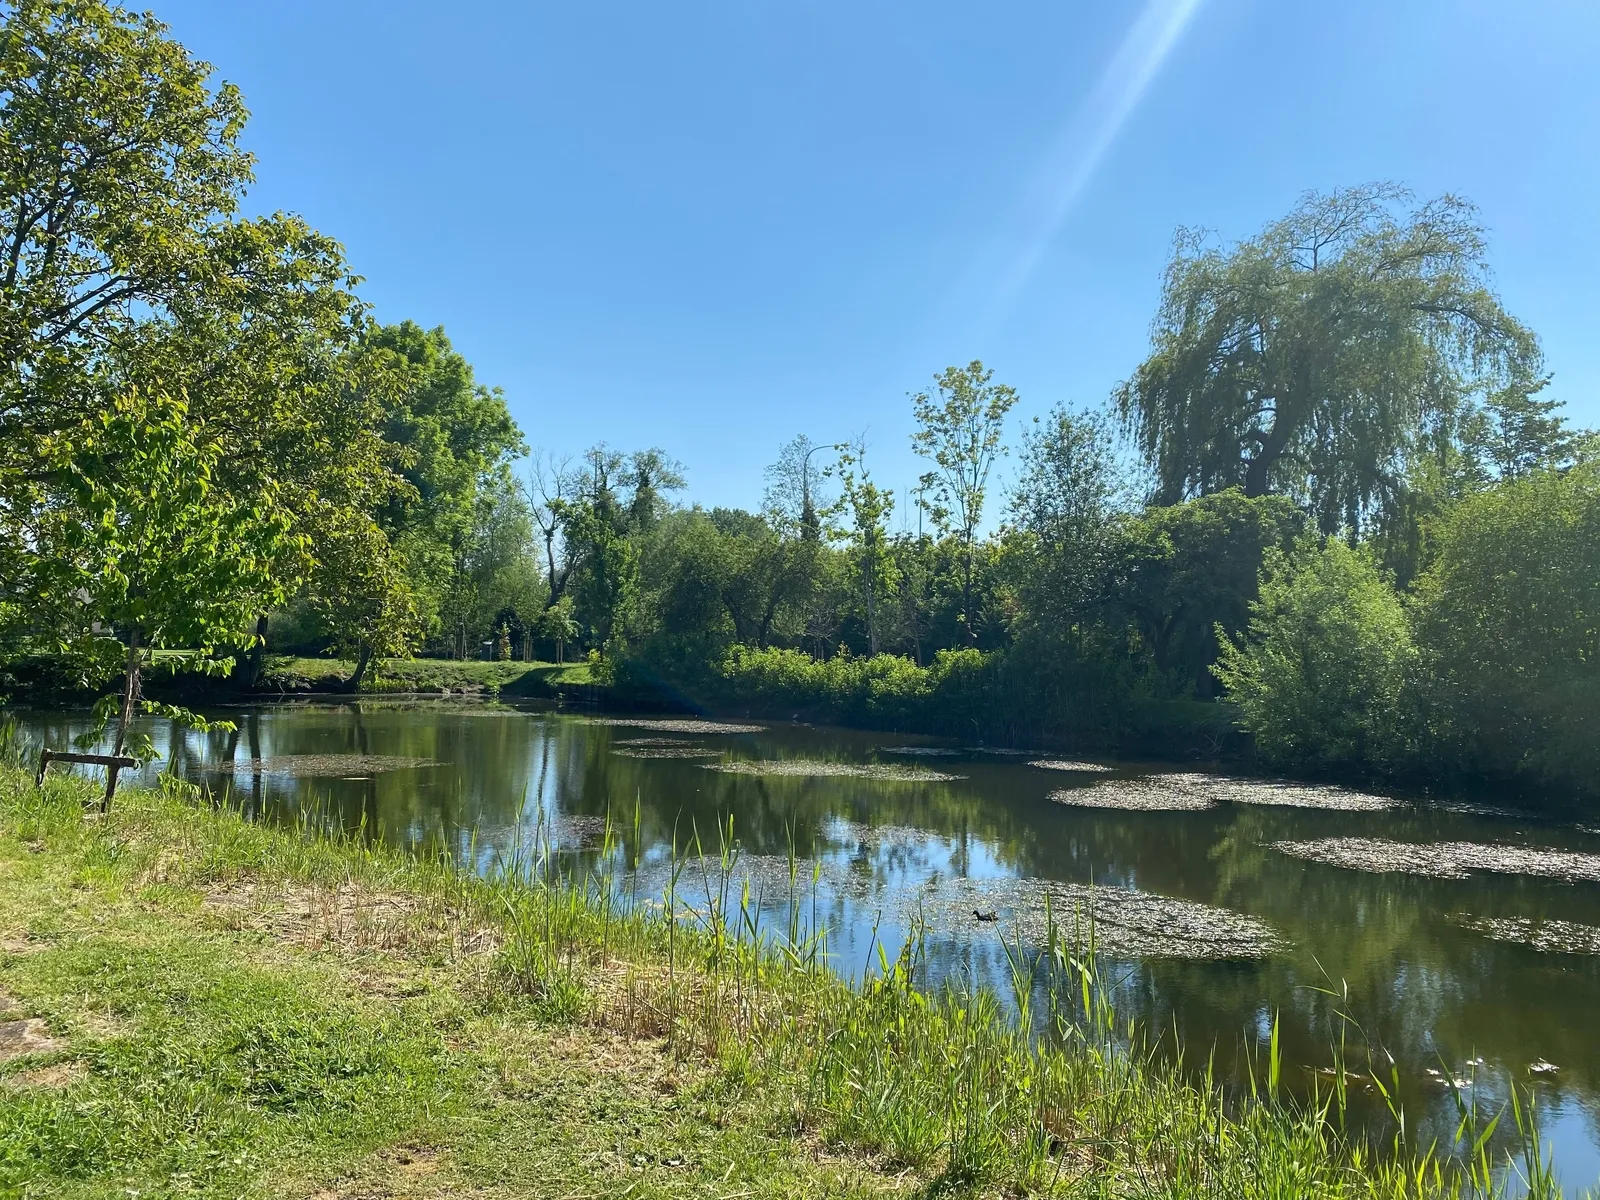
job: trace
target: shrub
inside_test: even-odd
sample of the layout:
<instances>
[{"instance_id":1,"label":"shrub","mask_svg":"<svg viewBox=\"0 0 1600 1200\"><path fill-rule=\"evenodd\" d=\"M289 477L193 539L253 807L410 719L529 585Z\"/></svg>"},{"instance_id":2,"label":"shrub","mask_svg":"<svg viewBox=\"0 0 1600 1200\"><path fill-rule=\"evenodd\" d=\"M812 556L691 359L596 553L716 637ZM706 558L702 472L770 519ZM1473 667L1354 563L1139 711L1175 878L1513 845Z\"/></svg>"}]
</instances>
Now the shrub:
<instances>
[{"instance_id":1,"label":"shrub","mask_svg":"<svg viewBox=\"0 0 1600 1200\"><path fill-rule=\"evenodd\" d=\"M1600 475L1590 467L1564 472L1542 472L1469 498L1456 506L1434 528L1435 558L1417 584L1416 629L1425 665L1431 751L1436 762L1501 777L1524 774L1549 785L1593 790L1600 773Z\"/></svg>"},{"instance_id":2,"label":"shrub","mask_svg":"<svg viewBox=\"0 0 1600 1200\"><path fill-rule=\"evenodd\" d=\"M1222 654L1214 670L1240 708L1243 723L1254 735L1260 756L1272 765L1339 771L1395 765L1403 755L1407 740L1404 714L1407 683L1416 656L1402 602L1365 550L1354 549L1336 537L1319 546L1313 539L1302 539L1292 554L1270 553L1262 571L1259 599L1252 605L1248 628L1240 641L1222 638Z\"/></svg>"}]
</instances>

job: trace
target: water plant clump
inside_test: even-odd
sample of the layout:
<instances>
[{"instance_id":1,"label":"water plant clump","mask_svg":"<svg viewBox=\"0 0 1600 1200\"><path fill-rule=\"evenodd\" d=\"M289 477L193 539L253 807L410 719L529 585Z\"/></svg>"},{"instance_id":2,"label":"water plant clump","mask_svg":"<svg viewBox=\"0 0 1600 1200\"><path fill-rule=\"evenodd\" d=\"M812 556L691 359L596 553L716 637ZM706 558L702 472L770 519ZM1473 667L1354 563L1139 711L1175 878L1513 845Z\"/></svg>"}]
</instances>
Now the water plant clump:
<instances>
[{"instance_id":1,"label":"water plant clump","mask_svg":"<svg viewBox=\"0 0 1600 1200\"><path fill-rule=\"evenodd\" d=\"M1101 764L1078 760L1041 759L1030 761L1028 765L1035 768L1058 771L1092 774L1109 773L1114 768Z\"/></svg>"},{"instance_id":2,"label":"water plant clump","mask_svg":"<svg viewBox=\"0 0 1600 1200\"><path fill-rule=\"evenodd\" d=\"M938 782L958 780L966 777L914 765L849 763L820 760L790 759L765 759L761 760L741 760L707 765L705 769L734 774L768 777L843 777L898 782Z\"/></svg>"},{"instance_id":3,"label":"water plant clump","mask_svg":"<svg viewBox=\"0 0 1600 1200\"><path fill-rule=\"evenodd\" d=\"M720 757L723 752L712 748L690 746L622 746L612 748L612 753L619 756L642 759L691 759Z\"/></svg>"},{"instance_id":4,"label":"water plant clump","mask_svg":"<svg viewBox=\"0 0 1600 1200\"><path fill-rule=\"evenodd\" d=\"M879 748L880 753L908 756L923 757L947 757L958 756L962 751L945 747L923 746L892 746Z\"/></svg>"},{"instance_id":5,"label":"water plant clump","mask_svg":"<svg viewBox=\"0 0 1600 1200\"><path fill-rule=\"evenodd\" d=\"M1099 784L1094 786L1063 789L1050 793L1049 799L1065 806L1130 811L1201 811L1215 808L1214 802L1202 793L1144 778Z\"/></svg>"},{"instance_id":6,"label":"water plant clump","mask_svg":"<svg viewBox=\"0 0 1600 1200\"><path fill-rule=\"evenodd\" d=\"M658 732L698 735L747 734L763 732L766 726L756 724L723 722L693 718L644 718L590 717L584 719L585 723Z\"/></svg>"},{"instance_id":7,"label":"water plant clump","mask_svg":"<svg viewBox=\"0 0 1600 1200\"><path fill-rule=\"evenodd\" d=\"M1129 889L1022 878L996 879L963 877L940 880L920 888L907 889L897 897L901 919L922 918L931 932L956 927L989 931L985 936L1013 940L1024 945L1047 945L1052 925L1085 939L1092 924L1098 950L1115 958L1180 958L1204 960L1260 959L1286 947L1285 939L1267 922L1227 908ZM974 913L995 914L995 921L977 921Z\"/></svg>"},{"instance_id":8,"label":"water plant clump","mask_svg":"<svg viewBox=\"0 0 1600 1200\"><path fill-rule=\"evenodd\" d=\"M420 757L361 754L293 754L254 759L234 759L209 768L223 773L242 774L283 775L297 777L350 777L439 765L436 760Z\"/></svg>"},{"instance_id":9,"label":"water plant clump","mask_svg":"<svg viewBox=\"0 0 1600 1200\"><path fill-rule=\"evenodd\" d=\"M1525 945L1541 952L1600 955L1600 927L1558 919L1543 920L1523 917L1499 918L1485 918L1457 912L1450 919L1459 926L1498 941Z\"/></svg>"},{"instance_id":10,"label":"water plant clump","mask_svg":"<svg viewBox=\"0 0 1600 1200\"><path fill-rule=\"evenodd\" d=\"M1571 881L1600 881L1600 855L1544 848L1459 842L1412 843L1356 837L1343 837L1306 841L1277 841L1271 845L1284 854L1326 864L1378 873L1409 873L1448 879L1466 879L1475 871L1536 876Z\"/></svg>"}]
</instances>

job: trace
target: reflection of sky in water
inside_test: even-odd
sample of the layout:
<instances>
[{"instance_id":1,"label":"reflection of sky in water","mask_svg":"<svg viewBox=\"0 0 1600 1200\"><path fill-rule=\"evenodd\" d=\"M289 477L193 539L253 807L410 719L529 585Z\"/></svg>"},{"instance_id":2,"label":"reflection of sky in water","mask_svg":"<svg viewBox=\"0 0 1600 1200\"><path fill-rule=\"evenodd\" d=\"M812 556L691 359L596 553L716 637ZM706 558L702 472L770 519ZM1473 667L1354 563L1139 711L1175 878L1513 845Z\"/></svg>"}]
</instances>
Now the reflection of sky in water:
<instances>
[{"instance_id":1,"label":"reflection of sky in water","mask_svg":"<svg viewBox=\"0 0 1600 1200\"><path fill-rule=\"evenodd\" d=\"M1600 885L1505 875L1450 880L1349 870L1279 854L1272 843L1358 836L1406 842L1477 842L1600 853L1600 835L1482 808L1327 811L1246 803L1233 782L1213 785L1217 807L1201 812L1135 812L1055 804L1049 794L1105 778L1030 768L1025 759L966 752L923 759L886 752L915 738L802 728L681 739L731 758L790 757L853 763L926 762L967 778L934 784L850 778L775 778L704 771L701 759L631 759L609 752L614 740L675 734L490 709L401 709L367 706L235 711L236 733L184 734L159 721L149 725L163 760L140 774L150 781L163 766L228 791L249 814L377 833L398 844L443 847L479 871L490 871L553 835L568 865L589 863L609 812L620 864L638 855L642 885L661 882L672 841L714 852L728 812L765 929L778 936L788 925L787 850L797 849L803 920L811 919L811 861L821 865L815 904L837 970L858 977L883 943L892 957L912 928L910 897L944 896L926 940L932 978L1006 984L1001 936L1015 933L1014 916L1043 894L1080 897L1087 885L1136 890L1167 905L1132 915L1180 933L1211 913L1243 913L1280 933L1287 943L1259 961L1132 955L1109 964L1118 1003L1151 1030L1178 1031L1200 1058L1215 1045L1220 1075L1242 1079L1247 1050L1264 1044L1277 1017L1286 1061L1309 1068L1328 1064L1339 1002L1316 990L1348 988L1350 1010L1400 1065L1406 1104L1421 1137L1450 1140L1454 1106L1428 1068L1459 1072L1480 1054L1479 1093L1487 1110L1539 1059L1561 1068L1536 1080L1544 1134L1570 1187L1600 1180L1595 1104L1600 1087L1600 956L1547 952L1484 932L1600 926ZM215 763L311 753L429 758L442 765L348 779L214 773ZM34 738L64 748L83 720L30 715L23 722ZM994 907L1003 920L980 924L969 909ZM683 883L691 905L696 882L686 870Z\"/></svg>"}]
</instances>

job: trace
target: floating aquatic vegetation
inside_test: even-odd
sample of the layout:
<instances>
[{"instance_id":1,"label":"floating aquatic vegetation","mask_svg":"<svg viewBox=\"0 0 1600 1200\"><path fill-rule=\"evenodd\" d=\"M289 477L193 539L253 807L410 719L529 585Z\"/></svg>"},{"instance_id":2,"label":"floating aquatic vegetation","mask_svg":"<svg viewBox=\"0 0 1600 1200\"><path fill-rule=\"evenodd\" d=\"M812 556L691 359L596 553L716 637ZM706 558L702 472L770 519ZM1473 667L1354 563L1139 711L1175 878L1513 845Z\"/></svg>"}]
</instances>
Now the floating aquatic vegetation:
<instances>
[{"instance_id":1,"label":"floating aquatic vegetation","mask_svg":"<svg viewBox=\"0 0 1600 1200\"><path fill-rule=\"evenodd\" d=\"M619 756L642 759L691 759L720 757L723 751L701 747L681 746L646 746L613 748L612 753Z\"/></svg>"},{"instance_id":2,"label":"floating aquatic vegetation","mask_svg":"<svg viewBox=\"0 0 1600 1200\"><path fill-rule=\"evenodd\" d=\"M351 754L301 754L275 756L259 759L238 759L217 765L214 769L220 772L236 774L272 774L302 777L329 777L350 778L391 771L438 765L436 760L415 757Z\"/></svg>"},{"instance_id":3,"label":"floating aquatic vegetation","mask_svg":"<svg viewBox=\"0 0 1600 1200\"><path fill-rule=\"evenodd\" d=\"M1268 923L1230 909L1133 890L1038 880L957 877L931 881L925 887L907 890L900 905L903 917L919 916L937 930L957 926L988 930L988 936L1017 938L1038 946L1047 938L1046 897L1060 939L1087 938L1091 915L1098 949L1115 957L1170 957L1200 959L1250 959L1263 957L1285 945L1279 934ZM980 922L974 913L982 912L986 918Z\"/></svg>"},{"instance_id":4,"label":"floating aquatic vegetation","mask_svg":"<svg viewBox=\"0 0 1600 1200\"><path fill-rule=\"evenodd\" d=\"M1048 770L1097 774L1111 772L1114 768L1104 765L1086 761L1041 759L1029 762L1027 766Z\"/></svg>"},{"instance_id":5,"label":"floating aquatic vegetation","mask_svg":"<svg viewBox=\"0 0 1600 1200\"><path fill-rule=\"evenodd\" d=\"M1087 787L1058 790L1051 793L1049 799L1057 803L1074 807L1136 811L1200 811L1214 807L1213 802L1203 794L1178 787L1159 785L1157 778L1127 780Z\"/></svg>"},{"instance_id":6,"label":"floating aquatic vegetation","mask_svg":"<svg viewBox=\"0 0 1600 1200\"><path fill-rule=\"evenodd\" d=\"M656 737L640 737L638 738L614 739L612 745L617 746L627 746L631 747L640 746L646 747L653 746L665 746L669 747L682 746L686 744L683 738Z\"/></svg>"},{"instance_id":7,"label":"floating aquatic vegetation","mask_svg":"<svg viewBox=\"0 0 1600 1200\"><path fill-rule=\"evenodd\" d=\"M584 723L671 733L698 734L738 734L762 732L766 727L762 725L722 722L692 718L627 718L593 717L585 719Z\"/></svg>"},{"instance_id":8,"label":"floating aquatic vegetation","mask_svg":"<svg viewBox=\"0 0 1600 1200\"><path fill-rule=\"evenodd\" d=\"M1185 777L1203 780L1203 787L1213 800L1239 804L1323 809L1335 811L1382 811L1396 807L1399 802L1389 797L1364 793L1334 786L1310 785L1273 781L1202 775Z\"/></svg>"},{"instance_id":9,"label":"floating aquatic vegetation","mask_svg":"<svg viewBox=\"0 0 1600 1200\"><path fill-rule=\"evenodd\" d=\"M1006 939L1040 948L1048 937L1046 902L1061 942L1087 942L1092 917L1097 950L1118 958L1259 959L1286 945L1276 930L1262 920L1220 907L1136 891L1025 878L982 878L936 875L919 884L897 884L836 861L790 860L781 855L740 855L729 873L726 895L738 897L746 886L753 903L769 913L783 912L792 897L803 904L810 893L814 868L824 897L849 903L860 918L875 922L878 915L908 931L918 925L930 936L960 941ZM721 890L721 864L714 855L680 862L677 899L693 914L704 915L708 885L713 895ZM657 863L644 867L637 878L639 895L662 896L670 875L668 865ZM882 836L903 833L922 839L924 831L890 828L871 831Z\"/></svg>"},{"instance_id":10,"label":"floating aquatic vegetation","mask_svg":"<svg viewBox=\"0 0 1600 1200\"><path fill-rule=\"evenodd\" d=\"M1498 941L1527 945L1538 951L1600 955L1600 927L1556 919L1538 920L1527 918L1482 918L1458 912L1450 917L1453 923Z\"/></svg>"},{"instance_id":11,"label":"floating aquatic vegetation","mask_svg":"<svg viewBox=\"0 0 1600 1200\"><path fill-rule=\"evenodd\" d=\"M957 756L962 752L955 749L942 747L922 746L894 746L892 747L880 747L879 752L883 753L908 756L938 757Z\"/></svg>"},{"instance_id":12,"label":"floating aquatic vegetation","mask_svg":"<svg viewBox=\"0 0 1600 1200\"><path fill-rule=\"evenodd\" d=\"M1434 803L1427 806L1433 810L1462 815L1499 818L1514 818L1524 815L1506 808L1469 802L1450 801Z\"/></svg>"},{"instance_id":13,"label":"floating aquatic vegetation","mask_svg":"<svg viewBox=\"0 0 1600 1200\"><path fill-rule=\"evenodd\" d=\"M1312 861L1372 872L1403 872L1450 879L1467 879L1473 871L1539 876L1569 881L1600 881L1600 855L1532 847L1496 845L1461 842L1409 843L1354 837L1345 837L1308 841L1279 841L1272 845L1281 852Z\"/></svg>"},{"instance_id":14,"label":"floating aquatic vegetation","mask_svg":"<svg viewBox=\"0 0 1600 1200\"><path fill-rule=\"evenodd\" d=\"M1554 1073L1560 1070L1558 1066L1545 1060L1538 1060L1528 1066L1528 1070L1530 1074L1547 1074Z\"/></svg>"},{"instance_id":15,"label":"floating aquatic vegetation","mask_svg":"<svg viewBox=\"0 0 1600 1200\"><path fill-rule=\"evenodd\" d=\"M1002 756L1031 756L1035 751L1013 748L980 746L964 747L966 753L988 754Z\"/></svg>"},{"instance_id":16,"label":"floating aquatic vegetation","mask_svg":"<svg viewBox=\"0 0 1600 1200\"><path fill-rule=\"evenodd\" d=\"M893 764L867 764L795 759L743 760L706 765L705 769L730 773L758 776L825 777L846 777L903 782L935 782L956 780L964 777L917 766Z\"/></svg>"}]
</instances>

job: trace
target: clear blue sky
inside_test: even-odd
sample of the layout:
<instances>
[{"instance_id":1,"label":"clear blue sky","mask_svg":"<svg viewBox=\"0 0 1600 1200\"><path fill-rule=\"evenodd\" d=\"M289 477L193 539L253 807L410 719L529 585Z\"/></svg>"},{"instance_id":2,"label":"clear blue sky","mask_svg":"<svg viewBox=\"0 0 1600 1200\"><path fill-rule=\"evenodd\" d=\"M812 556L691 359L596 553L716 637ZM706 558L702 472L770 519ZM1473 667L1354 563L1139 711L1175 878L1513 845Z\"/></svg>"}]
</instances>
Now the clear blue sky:
<instances>
[{"instance_id":1,"label":"clear blue sky","mask_svg":"<svg viewBox=\"0 0 1600 1200\"><path fill-rule=\"evenodd\" d=\"M754 504L777 446L799 431L829 441L867 430L875 475L897 487L914 478L907 397L942 366L980 356L1023 394L1022 414L1099 402L1141 359L1172 233L1180 223L1243 237L1291 207L1302 190L1394 179L1427 196L1451 190L1481 205L1500 291L1511 310L1542 334L1557 394L1580 423L1600 425L1600 5L1593 0L1357 0L1311 4L1242 0L1015 3L740 2L576 4L149 0L182 41L242 88L254 114L245 139L260 161L251 207L294 209L343 242L380 319L442 324L485 382L502 386L530 443L573 452L600 438L620 448L659 444L688 464L692 498L707 504Z\"/></svg>"}]
</instances>

